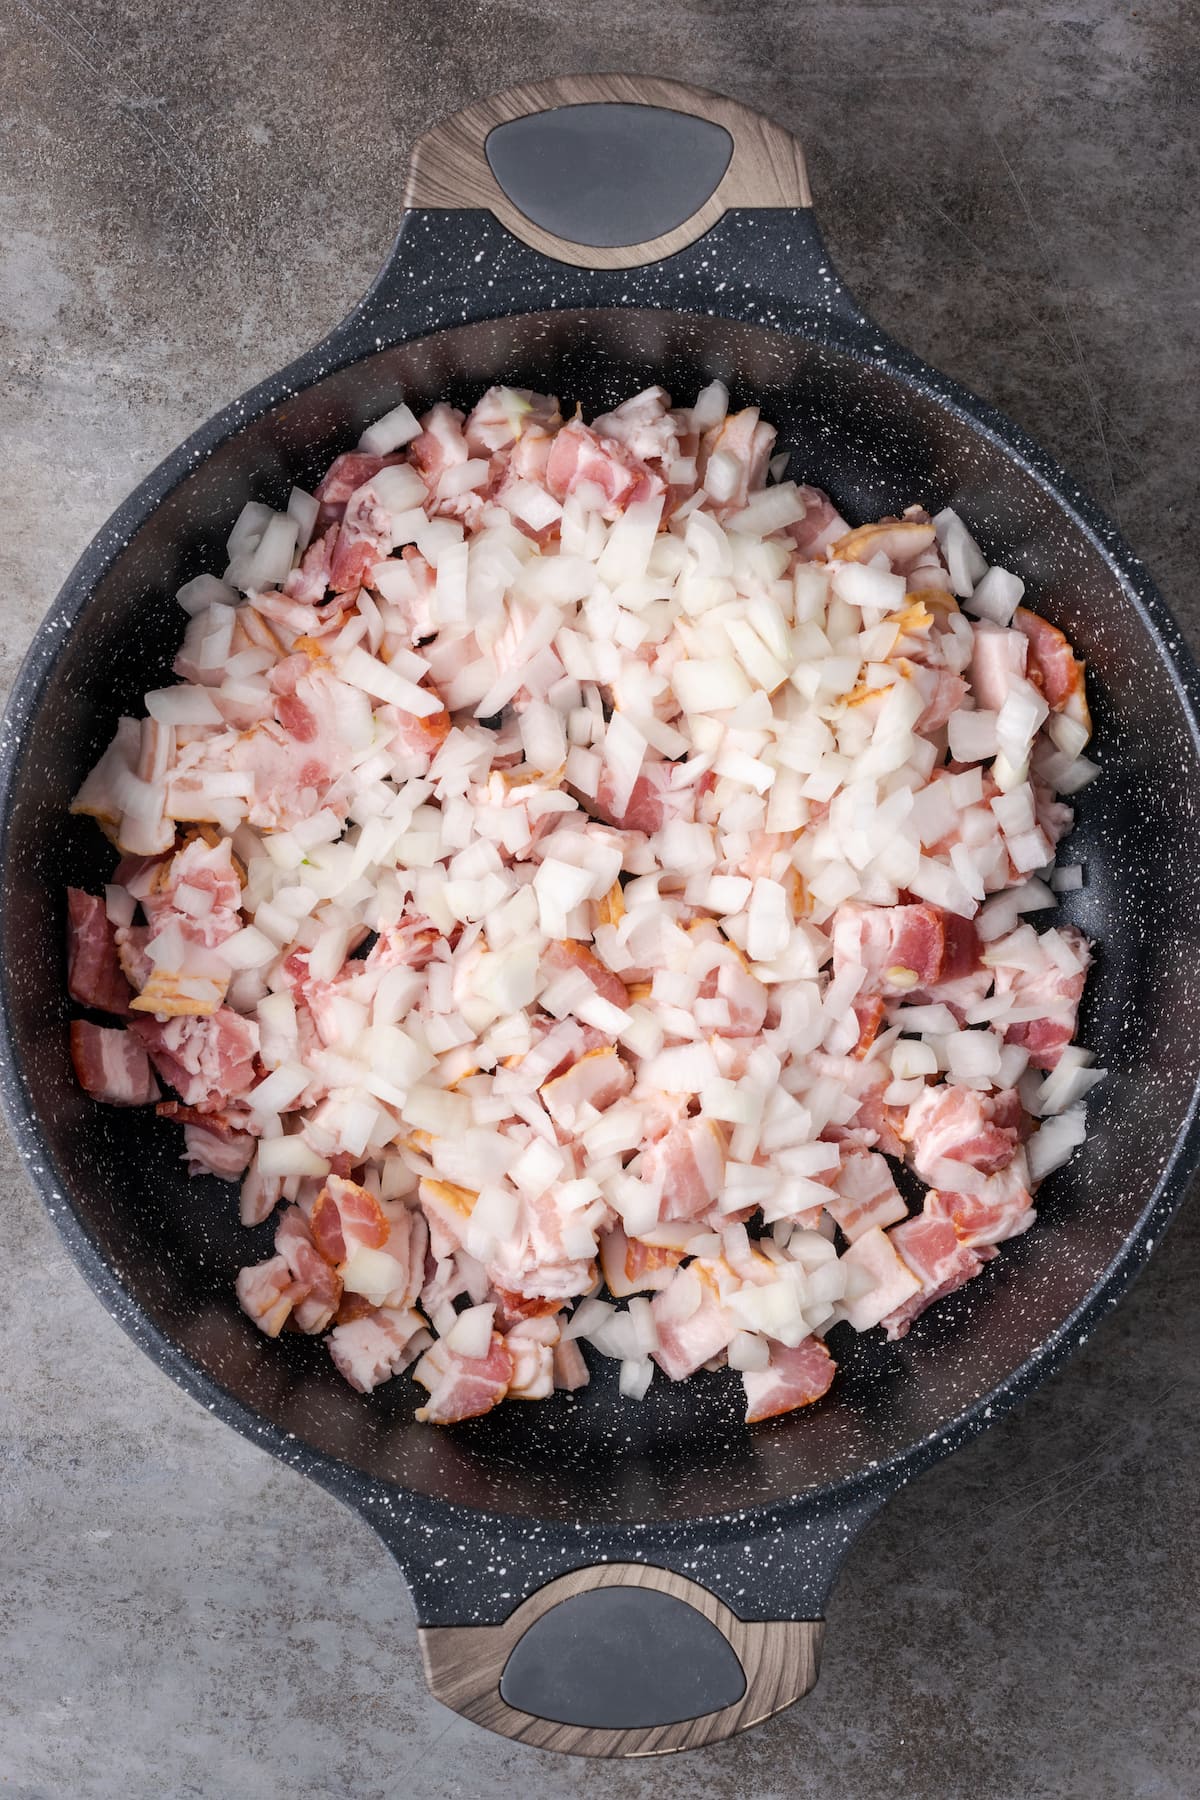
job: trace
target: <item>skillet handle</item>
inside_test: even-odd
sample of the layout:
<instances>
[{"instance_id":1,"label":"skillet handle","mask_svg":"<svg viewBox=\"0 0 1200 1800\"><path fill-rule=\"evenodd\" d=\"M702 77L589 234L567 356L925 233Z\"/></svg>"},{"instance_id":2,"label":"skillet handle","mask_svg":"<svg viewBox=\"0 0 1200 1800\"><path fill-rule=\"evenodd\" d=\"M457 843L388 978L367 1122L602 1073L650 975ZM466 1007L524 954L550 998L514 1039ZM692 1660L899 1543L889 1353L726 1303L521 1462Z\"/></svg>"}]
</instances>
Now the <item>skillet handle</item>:
<instances>
[{"instance_id":1,"label":"skillet handle","mask_svg":"<svg viewBox=\"0 0 1200 1800\"><path fill-rule=\"evenodd\" d=\"M808 1692L817 1680L828 1596L847 1553L893 1491L894 1482L880 1477L850 1493L743 1514L637 1525L562 1525L438 1504L400 1513L385 1488L350 1499L398 1560L413 1594L428 1685L438 1700L489 1730L540 1747L599 1757L638 1757L719 1742L786 1708Z\"/></svg>"},{"instance_id":2,"label":"skillet handle","mask_svg":"<svg viewBox=\"0 0 1200 1800\"><path fill-rule=\"evenodd\" d=\"M824 1621L743 1621L710 1590L672 1570L645 1564L605 1563L575 1570L540 1587L499 1625L423 1627L419 1634L429 1688L438 1700L481 1726L536 1747L599 1757L628 1757L660 1754L717 1743L775 1714L808 1693L818 1677Z\"/></svg>"},{"instance_id":3,"label":"skillet handle","mask_svg":"<svg viewBox=\"0 0 1200 1800\"><path fill-rule=\"evenodd\" d=\"M803 153L797 140L774 122L731 99L674 81L617 74L566 76L517 86L476 102L436 124L415 143L405 195L407 209L485 208L523 242L554 260L596 270L631 268L662 260L696 241L730 208L805 209L812 205Z\"/></svg>"}]
</instances>

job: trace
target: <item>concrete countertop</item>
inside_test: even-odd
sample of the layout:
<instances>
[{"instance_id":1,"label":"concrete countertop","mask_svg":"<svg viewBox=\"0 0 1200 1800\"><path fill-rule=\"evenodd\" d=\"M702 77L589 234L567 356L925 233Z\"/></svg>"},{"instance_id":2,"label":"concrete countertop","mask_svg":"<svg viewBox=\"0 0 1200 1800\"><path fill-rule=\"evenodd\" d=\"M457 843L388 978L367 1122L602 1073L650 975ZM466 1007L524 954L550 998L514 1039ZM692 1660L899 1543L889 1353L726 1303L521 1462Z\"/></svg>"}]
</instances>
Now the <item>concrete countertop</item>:
<instances>
[{"instance_id":1,"label":"concrete countertop","mask_svg":"<svg viewBox=\"0 0 1200 1800\"><path fill-rule=\"evenodd\" d=\"M999 404L1069 467L1122 524L1197 644L1200 625L1194 578L1198 19L1174 0L1118 10L1105 0L940 0L872 6L549 0L330 0L322 9L291 4L7 0L0 46L0 449L8 524L0 548L0 675L7 684L66 570L114 505L198 421L311 341L352 303L395 231L407 143L437 115L513 80L576 69L635 68L722 88L794 128L806 144L820 219L841 272L875 318L922 355ZM895 1499L858 1547L834 1596L820 1689L792 1712L724 1748L656 1765L584 1765L503 1744L441 1709L424 1691L407 1593L386 1552L340 1505L204 1414L131 1346L84 1287L6 1146L0 1154L0 1234L7 1292L0 1328L0 1783L21 1800L525 1795L934 1797L1192 1797L1200 1785L1197 1353L1200 1207L1187 1210L1131 1295L1070 1365L1023 1408Z\"/></svg>"}]
</instances>

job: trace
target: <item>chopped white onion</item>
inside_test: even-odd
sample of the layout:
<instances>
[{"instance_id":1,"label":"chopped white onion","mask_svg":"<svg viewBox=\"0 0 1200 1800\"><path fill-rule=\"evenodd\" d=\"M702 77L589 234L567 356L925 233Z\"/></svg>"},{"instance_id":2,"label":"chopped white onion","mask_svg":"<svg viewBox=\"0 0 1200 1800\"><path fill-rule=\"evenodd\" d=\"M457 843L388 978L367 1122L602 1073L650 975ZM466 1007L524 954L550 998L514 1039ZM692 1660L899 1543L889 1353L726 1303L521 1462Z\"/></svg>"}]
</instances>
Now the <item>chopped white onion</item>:
<instances>
[{"instance_id":1,"label":"chopped white onion","mask_svg":"<svg viewBox=\"0 0 1200 1800\"><path fill-rule=\"evenodd\" d=\"M366 429L360 437L358 447L362 452L373 455L385 455L393 452L410 442L420 433L421 425L406 403L401 402Z\"/></svg>"}]
</instances>

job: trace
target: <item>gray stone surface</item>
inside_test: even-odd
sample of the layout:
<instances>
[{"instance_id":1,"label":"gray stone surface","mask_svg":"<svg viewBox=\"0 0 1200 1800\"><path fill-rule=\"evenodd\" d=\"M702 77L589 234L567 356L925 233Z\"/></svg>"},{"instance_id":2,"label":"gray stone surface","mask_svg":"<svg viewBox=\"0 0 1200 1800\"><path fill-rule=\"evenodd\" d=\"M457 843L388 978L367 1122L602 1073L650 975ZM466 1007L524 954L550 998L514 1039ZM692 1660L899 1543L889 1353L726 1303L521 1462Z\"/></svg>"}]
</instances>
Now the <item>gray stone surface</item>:
<instances>
[{"instance_id":1,"label":"gray stone surface","mask_svg":"<svg viewBox=\"0 0 1200 1800\"><path fill-rule=\"evenodd\" d=\"M1195 489L1197 14L1180 0L1147 0L1134 12L1102 0L928 0L886 5L542 0L330 0L320 9L288 2L0 0L0 437L7 527L0 545L0 674L6 682L72 558L137 479L215 406L284 362L348 306L381 259L395 225L407 142L427 121L476 94L533 74L620 66L711 83L773 113L807 142L820 215L840 269L876 318L919 352L999 403L1074 470L1122 522L1197 641L1192 497ZM442 1710L423 1690L408 1599L394 1567L362 1522L204 1414L133 1349L82 1286L8 1150L0 1159L0 1250L8 1273L0 1333L0 1782L21 1800L525 1795L946 1796L1190 1797L1200 1790L1197 1318L1200 1210L1187 1211L1133 1293L1071 1366L1021 1411L899 1496L859 1546L835 1595L821 1688L792 1713L721 1749L658 1765L587 1766L504 1745Z\"/></svg>"}]
</instances>

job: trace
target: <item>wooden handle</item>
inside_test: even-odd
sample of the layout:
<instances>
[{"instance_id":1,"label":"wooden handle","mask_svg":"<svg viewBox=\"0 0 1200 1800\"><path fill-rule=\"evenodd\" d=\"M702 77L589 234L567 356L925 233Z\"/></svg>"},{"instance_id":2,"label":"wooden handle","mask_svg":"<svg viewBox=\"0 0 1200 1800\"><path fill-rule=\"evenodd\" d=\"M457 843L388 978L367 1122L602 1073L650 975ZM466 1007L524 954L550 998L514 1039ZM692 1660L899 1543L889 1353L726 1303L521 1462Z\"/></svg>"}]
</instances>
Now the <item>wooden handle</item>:
<instances>
[{"instance_id":1,"label":"wooden handle","mask_svg":"<svg viewBox=\"0 0 1200 1800\"><path fill-rule=\"evenodd\" d=\"M661 1754L719 1742L769 1717L807 1694L817 1679L824 1621L743 1621L707 1589L675 1572L645 1565L612 1563L588 1567L555 1579L528 1597L501 1625L422 1628L419 1634L429 1688L442 1703L490 1730L534 1746L596 1757L625 1757ZM603 1590L619 1590L631 1599L649 1593L668 1597L709 1624L692 1621L694 1630L719 1632L740 1665L744 1685L740 1697L692 1717L677 1716L689 1706L677 1698L687 1671L674 1668L675 1683L667 1681L674 1648L676 1664L688 1657L688 1645L669 1644L665 1653L644 1641L635 1621L615 1647L619 1663L624 1645L628 1660L626 1705L653 1716L660 1689L674 1686L676 1716L670 1722L625 1724L578 1722L621 1706L597 1691L603 1685L613 1686L613 1645L596 1636L594 1611L577 1608L581 1596L596 1596ZM530 1683L510 1680L518 1663L513 1653L544 1618L551 1633L541 1655L551 1660L548 1708L575 1718L542 1716L510 1702L501 1691L504 1684L513 1699L529 1697ZM565 1686L574 1690L572 1705L556 1705L553 1695ZM638 1675L638 1653L649 1663L650 1675Z\"/></svg>"},{"instance_id":2,"label":"wooden handle","mask_svg":"<svg viewBox=\"0 0 1200 1800\"><path fill-rule=\"evenodd\" d=\"M577 75L524 84L476 102L434 125L415 144L405 192L407 208L486 208L520 240L554 259L589 268L632 268L667 257L695 241L730 208L808 208L812 203L801 145L787 132L755 111L723 96L673 81L624 75ZM565 108L608 104L649 107L709 122L727 132L733 148L721 179L690 217L653 237L631 244L581 244L536 223L515 204L494 174L486 148L488 137L500 125Z\"/></svg>"}]
</instances>

